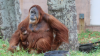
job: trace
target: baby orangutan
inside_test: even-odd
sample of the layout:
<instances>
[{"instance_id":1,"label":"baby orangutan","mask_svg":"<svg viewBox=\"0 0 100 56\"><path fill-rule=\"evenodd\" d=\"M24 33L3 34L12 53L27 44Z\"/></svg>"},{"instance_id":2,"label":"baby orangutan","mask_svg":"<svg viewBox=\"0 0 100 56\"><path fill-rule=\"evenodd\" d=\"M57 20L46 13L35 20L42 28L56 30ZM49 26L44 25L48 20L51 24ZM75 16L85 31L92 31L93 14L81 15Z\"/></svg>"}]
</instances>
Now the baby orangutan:
<instances>
[{"instance_id":1,"label":"baby orangutan","mask_svg":"<svg viewBox=\"0 0 100 56\"><path fill-rule=\"evenodd\" d=\"M15 32L12 36L12 38L11 38L9 43L10 45L8 49L9 51L14 52L14 49L15 51L17 46L19 43L20 48L22 49L22 48L26 49L28 47L28 43L27 38L29 34L29 33L25 27L21 27L21 29ZM16 42L17 41L19 42ZM16 44L15 45L15 43L16 43Z\"/></svg>"}]
</instances>

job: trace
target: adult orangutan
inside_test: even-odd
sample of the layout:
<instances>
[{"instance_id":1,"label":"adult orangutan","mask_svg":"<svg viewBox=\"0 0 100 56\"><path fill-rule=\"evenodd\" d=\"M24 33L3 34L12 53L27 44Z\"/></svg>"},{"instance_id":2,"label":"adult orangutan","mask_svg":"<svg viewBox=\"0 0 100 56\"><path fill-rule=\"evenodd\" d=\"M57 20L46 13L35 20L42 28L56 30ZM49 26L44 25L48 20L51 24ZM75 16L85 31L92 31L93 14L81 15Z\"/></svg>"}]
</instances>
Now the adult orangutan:
<instances>
[{"instance_id":1,"label":"adult orangutan","mask_svg":"<svg viewBox=\"0 0 100 56\"><path fill-rule=\"evenodd\" d=\"M25 48L27 48L30 50L28 51L35 50L37 51L37 53L45 52L51 50L55 50L60 46L62 42L66 42L66 43L70 42L68 40L68 32L69 32L65 25L64 25L54 17L53 16L48 14L43 11L39 5L34 5L29 9L29 13L26 19L21 22L18 26L18 30L14 33L10 41L10 45L8 49L8 50L12 51L16 48L12 48L18 45L18 43L22 43L19 45ZM24 33L22 35L22 36L21 38L20 33L20 32ZM25 30L22 32L23 29L23 28L27 29ZM53 36L55 33L55 37ZM23 36L26 35L28 36Z\"/></svg>"}]
</instances>

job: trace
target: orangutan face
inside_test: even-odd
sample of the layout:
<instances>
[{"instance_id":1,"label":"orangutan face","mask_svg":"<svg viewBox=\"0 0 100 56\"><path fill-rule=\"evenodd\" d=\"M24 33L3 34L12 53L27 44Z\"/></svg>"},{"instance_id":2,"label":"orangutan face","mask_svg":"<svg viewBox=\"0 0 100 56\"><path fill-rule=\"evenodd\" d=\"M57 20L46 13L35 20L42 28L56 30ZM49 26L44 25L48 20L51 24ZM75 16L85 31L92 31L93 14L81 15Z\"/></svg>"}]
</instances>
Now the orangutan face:
<instances>
[{"instance_id":1,"label":"orangutan face","mask_svg":"<svg viewBox=\"0 0 100 56\"><path fill-rule=\"evenodd\" d=\"M36 7L34 7L30 9L30 24L36 24L38 21L39 17L39 13Z\"/></svg>"}]
</instances>

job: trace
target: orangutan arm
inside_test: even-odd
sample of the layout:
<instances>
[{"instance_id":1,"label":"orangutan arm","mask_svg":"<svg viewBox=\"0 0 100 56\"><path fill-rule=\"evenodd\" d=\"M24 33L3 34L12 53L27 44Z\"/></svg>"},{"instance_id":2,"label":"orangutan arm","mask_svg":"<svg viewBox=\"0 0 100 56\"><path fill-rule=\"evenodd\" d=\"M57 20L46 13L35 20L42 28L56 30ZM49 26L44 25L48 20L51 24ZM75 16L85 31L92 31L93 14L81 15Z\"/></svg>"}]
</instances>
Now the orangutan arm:
<instances>
[{"instance_id":1,"label":"orangutan arm","mask_svg":"<svg viewBox=\"0 0 100 56\"><path fill-rule=\"evenodd\" d=\"M58 41L69 43L68 39L69 35L68 32L69 32L67 27L54 17L51 15L50 15L48 20L50 27L54 29L56 35L55 40Z\"/></svg>"},{"instance_id":2,"label":"orangutan arm","mask_svg":"<svg viewBox=\"0 0 100 56\"><path fill-rule=\"evenodd\" d=\"M16 48L18 44L20 39L19 34L19 32L17 30L12 36L9 43L9 46L8 50L12 52L14 52L14 51Z\"/></svg>"},{"instance_id":3,"label":"orangutan arm","mask_svg":"<svg viewBox=\"0 0 100 56\"><path fill-rule=\"evenodd\" d=\"M47 22L48 22L50 26L53 30L56 36L55 36L52 46L52 50L54 50L58 49L58 47L63 43L61 42L69 43L68 37L69 37L68 31L69 32L67 27L64 25L54 17L51 15L50 14L47 20Z\"/></svg>"}]
</instances>

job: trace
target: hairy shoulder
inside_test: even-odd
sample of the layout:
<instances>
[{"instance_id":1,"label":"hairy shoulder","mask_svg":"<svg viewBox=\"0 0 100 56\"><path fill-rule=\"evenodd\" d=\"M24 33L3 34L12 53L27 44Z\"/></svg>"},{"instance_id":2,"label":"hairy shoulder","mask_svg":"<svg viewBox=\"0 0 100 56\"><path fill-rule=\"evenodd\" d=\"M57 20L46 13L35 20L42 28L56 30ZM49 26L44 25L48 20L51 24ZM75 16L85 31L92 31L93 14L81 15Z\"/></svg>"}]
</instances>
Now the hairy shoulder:
<instances>
[{"instance_id":1,"label":"hairy shoulder","mask_svg":"<svg viewBox=\"0 0 100 56\"><path fill-rule=\"evenodd\" d=\"M50 21L56 19L55 17L51 15L46 13L44 16L44 18L46 21Z\"/></svg>"},{"instance_id":2,"label":"hairy shoulder","mask_svg":"<svg viewBox=\"0 0 100 56\"><path fill-rule=\"evenodd\" d=\"M23 20L23 21L19 23L18 28L19 29L22 27L28 27L29 21L28 16L27 18Z\"/></svg>"}]
</instances>

